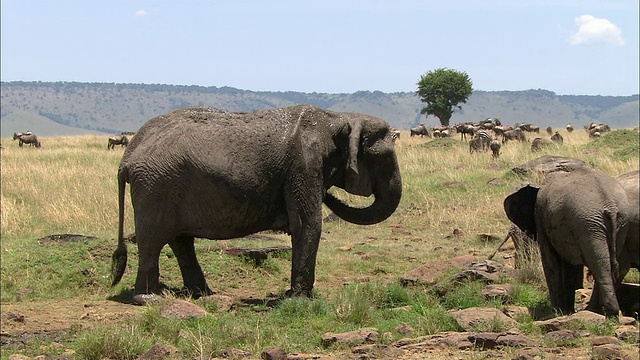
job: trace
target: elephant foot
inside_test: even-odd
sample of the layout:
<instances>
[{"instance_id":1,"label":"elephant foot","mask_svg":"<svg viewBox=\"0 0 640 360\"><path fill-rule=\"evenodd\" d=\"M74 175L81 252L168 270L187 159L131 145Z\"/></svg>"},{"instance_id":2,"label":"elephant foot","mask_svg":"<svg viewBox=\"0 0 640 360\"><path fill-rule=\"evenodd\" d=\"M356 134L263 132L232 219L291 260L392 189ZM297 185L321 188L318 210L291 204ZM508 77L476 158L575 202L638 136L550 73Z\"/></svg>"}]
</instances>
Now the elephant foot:
<instances>
[{"instance_id":1,"label":"elephant foot","mask_svg":"<svg viewBox=\"0 0 640 360\"><path fill-rule=\"evenodd\" d=\"M140 305L140 306L158 302L163 299L162 296L155 294L136 294L132 299L132 303L135 305Z\"/></svg>"},{"instance_id":2,"label":"elephant foot","mask_svg":"<svg viewBox=\"0 0 640 360\"><path fill-rule=\"evenodd\" d=\"M313 296L313 291L312 289L308 290L303 290L299 289L293 290L295 289L290 289L285 292L285 297L289 298L294 297L299 297L303 296L308 298L312 298Z\"/></svg>"},{"instance_id":3,"label":"elephant foot","mask_svg":"<svg viewBox=\"0 0 640 360\"><path fill-rule=\"evenodd\" d=\"M205 296L214 295L215 293L206 285L205 285L203 290L201 287L187 287L183 289L180 293L181 296L190 297L194 299L198 299Z\"/></svg>"}]
</instances>

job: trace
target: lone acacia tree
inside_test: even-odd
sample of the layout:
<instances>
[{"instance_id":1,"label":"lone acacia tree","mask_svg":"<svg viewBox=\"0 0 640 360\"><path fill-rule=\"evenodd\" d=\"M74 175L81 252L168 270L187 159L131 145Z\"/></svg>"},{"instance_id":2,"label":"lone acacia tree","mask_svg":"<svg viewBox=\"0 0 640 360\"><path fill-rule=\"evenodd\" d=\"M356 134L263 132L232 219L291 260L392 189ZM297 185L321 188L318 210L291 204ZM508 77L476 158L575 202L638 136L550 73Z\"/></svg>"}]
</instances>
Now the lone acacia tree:
<instances>
[{"instance_id":1,"label":"lone acacia tree","mask_svg":"<svg viewBox=\"0 0 640 360\"><path fill-rule=\"evenodd\" d=\"M439 118L441 124L445 126L449 126L449 121L456 107L461 110L460 103L466 103L467 98L473 93L472 82L467 73L445 68L441 68L428 72L420 77L416 94L420 96L421 101L428 104L421 109L421 114L433 115Z\"/></svg>"}]
</instances>

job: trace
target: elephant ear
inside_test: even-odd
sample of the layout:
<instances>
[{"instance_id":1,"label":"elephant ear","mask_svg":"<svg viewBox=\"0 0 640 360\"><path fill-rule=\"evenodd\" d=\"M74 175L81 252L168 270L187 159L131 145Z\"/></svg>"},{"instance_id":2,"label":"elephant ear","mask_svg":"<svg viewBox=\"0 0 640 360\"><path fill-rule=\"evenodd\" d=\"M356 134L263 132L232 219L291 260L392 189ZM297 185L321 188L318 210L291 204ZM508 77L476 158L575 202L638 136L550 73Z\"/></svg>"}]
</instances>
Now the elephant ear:
<instances>
[{"instance_id":1,"label":"elephant ear","mask_svg":"<svg viewBox=\"0 0 640 360\"><path fill-rule=\"evenodd\" d=\"M527 184L512 193L506 197L503 204L505 212L510 221L512 222L531 237L535 238L536 231L535 212L535 206L538 192L540 189L538 186Z\"/></svg>"},{"instance_id":2,"label":"elephant ear","mask_svg":"<svg viewBox=\"0 0 640 360\"><path fill-rule=\"evenodd\" d=\"M369 175L369 171L363 162L359 158L361 140L363 125L361 121L356 121L351 127L349 138L348 158L347 161L345 175L345 190L352 194L364 196L370 196L372 193L371 177Z\"/></svg>"}]
</instances>

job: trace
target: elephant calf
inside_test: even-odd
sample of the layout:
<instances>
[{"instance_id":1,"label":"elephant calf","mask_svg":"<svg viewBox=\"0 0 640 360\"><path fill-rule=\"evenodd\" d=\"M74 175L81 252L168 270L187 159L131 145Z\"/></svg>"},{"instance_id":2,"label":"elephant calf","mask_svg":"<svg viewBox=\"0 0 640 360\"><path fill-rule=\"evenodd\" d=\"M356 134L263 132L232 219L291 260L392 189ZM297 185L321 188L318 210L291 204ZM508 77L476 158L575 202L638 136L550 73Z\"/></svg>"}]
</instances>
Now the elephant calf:
<instances>
[{"instance_id":1,"label":"elephant calf","mask_svg":"<svg viewBox=\"0 0 640 360\"><path fill-rule=\"evenodd\" d=\"M367 225L383 221L394 212L400 201L402 189L401 178L390 128L385 121L368 115L327 111L310 105L301 105L253 112L230 112L212 108L196 107L185 108L151 119L141 128L125 150L118 172L119 212L118 246L113 256L112 273L114 286L120 281L126 266L127 250L123 235L125 186L129 182L135 218L135 232L139 255L134 294L149 294L159 289L159 256L162 248L168 244L176 256L186 289L194 295L211 293L196 257L193 238L226 239L239 237L265 230L282 230L291 235L292 251L291 286L288 294L311 295L315 277L316 259L321 232L323 203L339 217L355 224ZM333 186L341 188L352 194L376 197L370 205L362 208L348 206L326 191Z\"/></svg>"},{"instance_id":2,"label":"elephant calf","mask_svg":"<svg viewBox=\"0 0 640 360\"><path fill-rule=\"evenodd\" d=\"M608 316L619 316L619 306L615 289L633 264L627 257L627 252L635 248L635 267L637 267L638 246L636 232L634 240L629 234L630 221L638 210L633 208L622 185L613 177L595 170L584 167L568 173L555 173L550 175L546 184L541 187L526 185L505 198L504 209L509 219L538 242L544 271L552 305L565 313L574 312L575 290L582 287L583 275L583 266L587 266L594 276L595 281L594 290L587 309L598 312L603 312ZM635 192L637 199L637 186Z\"/></svg>"}]
</instances>

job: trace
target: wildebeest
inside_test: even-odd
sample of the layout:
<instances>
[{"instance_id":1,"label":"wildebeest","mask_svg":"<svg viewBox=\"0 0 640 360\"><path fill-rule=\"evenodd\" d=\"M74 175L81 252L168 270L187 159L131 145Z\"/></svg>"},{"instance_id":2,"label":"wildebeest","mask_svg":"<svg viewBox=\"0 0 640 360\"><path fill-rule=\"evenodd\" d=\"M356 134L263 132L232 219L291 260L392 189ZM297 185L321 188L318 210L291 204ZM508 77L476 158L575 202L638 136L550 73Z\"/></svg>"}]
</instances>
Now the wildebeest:
<instances>
[{"instance_id":1,"label":"wildebeest","mask_svg":"<svg viewBox=\"0 0 640 360\"><path fill-rule=\"evenodd\" d=\"M500 142L496 139L493 140L492 139L489 145L489 146L492 152L492 157L495 159L499 158L501 145Z\"/></svg>"},{"instance_id":2,"label":"wildebeest","mask_svg":"<svg viewBox=\"0 0 640 360\"><path fill-rule=\"evenodd\" d=\"M461 140L466 140L468 134L470 138L474 138L473 137L480 127L472 124L466 123L464 124L458 124L453 127L456 129L456 132L461 134Z\"/></svg>"},{"instance_id":3,"label":"wildebeest","mask_svg":"<svg viewBox=\"0 0 640 360\"><path fill-rule=\"evenodd\" d=\"M531 144L531 151L534 152L538 151L550 144L551 144L551 140L544 138L538 138L540 137L533 139L532 143Z\"/></svg>"},{"instance_id":4,"label":"wildebeest","mask_svg":"<svg viewBox=\"0 0 640 360\"><path fill-rule=\"evenodd\" d=\"M35 146L36 148L40 148L41 147L41 143L36 135L29 131L25 133L14 133L13 136L13 140L19 140L19 147L22 148L24 143Z\"/></svg>"},{"instance_id":5,"label":"wildebeest","mask_svg":"<svg viewBox=\"0 0 640 360\"><path fill-rule=\"evenodd\" d=\"M411 137L420 135L421 137L428 136L426 137L431 137L425 125L421 123L417 127L410 129L410 135Z\"/></svg>"},{"instance_id":6,"label":"wildebeest","mask_svg":"<svg viewBox=\"0 0 640 360\"><path fill-rule=\"evenodd\" d=\"M551 141L552 141L558 144L562 144L563 142L563 137L556 131L551 137Z\"/></svg>"},{"instance_id":7,"label":"wildebeest","mask_svg":"<svg viewBox=\"0 0 640 360\"><path fill-rule=\"evenodd\" d=\"M129 144L129 140L126 135L123 135L119 136L115 136L108 138L108 143L107 150L114 149L116 145L122 145L120 146L125 147Z\"/></svg>"},{"instance_id":8,"label":"wildebeest","mask_svg":"<svg viewBox=\"0 0 640 360\"><path fill-rule=\"evenodd\" d=\"M552 135L553 133L553 128L550 126L549 125L546 129L546 131L548 135Z\"/></svg>"},{"instance_id":9,"label":"wildebeest","mask_svg":"<svg viewBox=\"0 0 640 360\"><path fill-rule=\"evenodd\" d=\"M392 139L394 142L400 138L401 132L399 130L392 128L391 131L391 135Z\"/></svg>"},{"instance_id":10,"label":"wildebeest","mask_svg":"<svg viewBox=\"0 0 640 360\"><path fill-rule=\"evenodd\" d=\"M566 127L567 132L569 133L573 132L574 129L572 125L571 124L567 124Z\"/></svg>"},{"instance_id":11,"label":"wildebeest","mask_svg":"<svg viewBox=\"0 0 640 360\"><path fill-rule=\"evenodd\" d=\"M508 142L510 140L516 140L522 142L526 141L526 138L523 131L518 128L516 128L516 129L503 132L503 136L502 143L504 144Z\"/></svg>"}]
</instances>

